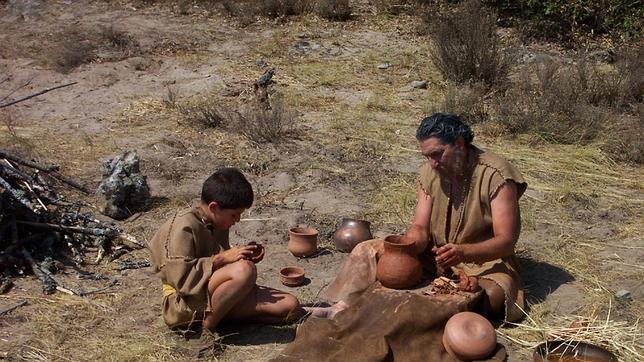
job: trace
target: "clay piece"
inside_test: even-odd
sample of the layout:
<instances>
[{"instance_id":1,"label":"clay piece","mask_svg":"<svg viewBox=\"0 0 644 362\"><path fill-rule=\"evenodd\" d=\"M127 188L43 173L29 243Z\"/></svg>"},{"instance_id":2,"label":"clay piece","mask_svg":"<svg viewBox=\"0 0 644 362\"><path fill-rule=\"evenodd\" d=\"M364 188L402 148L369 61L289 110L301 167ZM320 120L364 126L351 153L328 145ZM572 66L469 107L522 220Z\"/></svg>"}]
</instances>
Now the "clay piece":
<instances>
[{"instance_id":1,"label":"clay piece","mask_svg":"<svg viewBox=\"0 0 644 362\"><path fill-rule=\"evenodd\" d=\"M102 166L102 174L103 178L96 192L97 202L100 212L105 215L117 220L122 220L132 215L146 205L150 197L150 192L146 177L141 174L139 166L140 159L136 151L127 151L122 154L104 162Z\"/></svg>"},{"instance_id":2,"label":"clay piece","mask_svg":"<svg viewBox=\"0 0 644 362\"><path fill-rule=\"evenodd\" d=\"M477 313L469 312L462 312L454 315L447 321L444 329L443 340L443 344L446 350L451 356L460 360L470 360L483 359L491 355L495 349L497 344L495 329L487 319Z\"/></svg>"},{"instance_id":3,"label":"clay piece","mask_svg":"<svg viewBox=\"0 0 644 362\"><path fill-rule=\"evenodd\" d=\"M299 286L303 284L305 279L305 273L303 268L294 266L283 268L280 272L280 279L283 285L291 287L295 287Z\"/></svg>"},{"instance_id":4,"label":"clay piece","mask_svg":"<svg viewBox=\"0 0 644 362\"><path fill-rule=\"evenodd\" d=\"M547 341L536 347L533 354L533 362L559 361L566 362L617 362L618 360L614 354L604 348L591 344L579 341Z\"/></svg>"},{"instance_id":5,"label":"clay piece","mask_svg":"<svg viewBox=\"0 0 644 362\"><path fill-rule=\"evenodd\" d=\"M297 257L307 257L316 253L317 249L317 242L318 232L316 229L308 227L294 227L289 230L289 239L287 248L291 254Z\"/></svg>"},{"instance_id":6,"label":"clay piece","mask_svg":"<svg viewBox=\"0 0 644 362\"><path fill-rule=\"evenodd\" d=\"M334 243L337 249L342 252L351 252L356 245L361 242L373 238L370 228L371 223L369 221L349 218L343 218L341 224L335 232L333 238Z\"/></svg>"}]
</instances>

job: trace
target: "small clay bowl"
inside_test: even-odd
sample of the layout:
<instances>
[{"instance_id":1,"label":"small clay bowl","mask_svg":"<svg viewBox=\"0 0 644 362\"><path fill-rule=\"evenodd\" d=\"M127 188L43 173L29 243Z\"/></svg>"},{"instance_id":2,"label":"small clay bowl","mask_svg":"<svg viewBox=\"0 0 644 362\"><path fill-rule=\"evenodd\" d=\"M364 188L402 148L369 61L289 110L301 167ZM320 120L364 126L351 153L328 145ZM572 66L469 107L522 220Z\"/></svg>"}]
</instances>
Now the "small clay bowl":
<instances>
[{"instance_id":1,"label":"small clay bowl","mask_svg":"<svg viewBox=\"0 0 644 362\"><path fill-rule=\"evenodd\" d=\"M614 354L605 349L598 346L582 342L572 341L547 341L536 347L533 354L533 362L561 361L590 362L617 362L618 360Z\"/></svg>"},{"instance_id":2,"label":"small clay bowl","mask_svg":"<svg viewBox=\"0 0 644 362\"><path fill-rule=\"evenodd\" d=\"M290 287L295 287L299 286L303 284L305 279L304 277L305 273L303 268L294 266L283 268L280 272L280 279L283 284Z\"/></svg>"},{"instance_id":3,"label":"small clay bowl","mask_svg":"<svg viewBox=\"0 0 644 362\"><path fill-rule=\"evenodd\" d=\"M247 244L249 245L256 245L257 247L253 252L249 260L253 262L253 263L257 263L261 261L265 255L265 251L264 247L260 244L254 241L252 241Z\"/></svg>"},{"instance_id":4,"label":"small clay bowl","mask_svg":"<svg viewBox=\"0 0 644 362\"><path fill-rule=\"evenodd\" d=\"M477 313L469 312L463 312L453 315L447 322L444 329L443 340L443 344L446 350L451 356L461 360L470 360L483 359L489 356L495 350L497 343L495 330L491 323L485 318Z\"/></svg>"}]
</instances>

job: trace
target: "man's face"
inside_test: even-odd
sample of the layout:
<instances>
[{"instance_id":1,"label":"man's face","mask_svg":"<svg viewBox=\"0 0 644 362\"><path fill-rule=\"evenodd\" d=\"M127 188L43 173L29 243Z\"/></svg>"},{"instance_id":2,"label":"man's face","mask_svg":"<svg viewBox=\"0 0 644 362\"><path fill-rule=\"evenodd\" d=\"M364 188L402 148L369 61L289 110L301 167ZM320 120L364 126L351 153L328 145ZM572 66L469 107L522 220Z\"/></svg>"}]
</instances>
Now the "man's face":
<instances>
[{"instance_id":1,"label":"man's face","mask_svg":"<svg viewBox=\"0 0 644 362\"><path fill-rule=\"evenodd\" d=\"M216 228L221 230L225 230L229 229L240 220L241 214L246 210L245 208L231 209L225 209L218 206L216 202L211 202L208 206L210 213L210 220Z\"/></svg>"},{"instance_id":2,"label":"man's face","mask_svg":"<svg viewBox=\"0 0 644 362\"><path fill-rule=\"evenodd\" d=\"M440 175L447 176L458 176L464 171L465 153L464 139L460 137L453 143L455 144L444 143L437 137L431 137L420 142L420 147L422 155L426 157L432 169L438 171Z\"/></svg>"}]
</instances>

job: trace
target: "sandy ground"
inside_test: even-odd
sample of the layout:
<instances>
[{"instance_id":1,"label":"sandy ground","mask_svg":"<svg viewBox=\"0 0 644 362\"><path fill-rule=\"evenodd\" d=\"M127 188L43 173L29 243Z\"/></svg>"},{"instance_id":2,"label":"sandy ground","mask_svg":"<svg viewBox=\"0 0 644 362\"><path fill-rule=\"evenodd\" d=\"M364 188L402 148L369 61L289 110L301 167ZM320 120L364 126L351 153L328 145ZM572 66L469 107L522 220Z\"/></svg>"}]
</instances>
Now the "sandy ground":
<instances>
[{"instance_id":1,"label":"sandy ground","mask_svg":"<svg viewBox=\"0 0 644 362\"><path fill-rule=\"evenodd\" d=\"M288 290L309 305L317 302L320 291L331 281L346 255L335 250L330 238L342 217L363 217L372 221L375 236L404 231L413 207L413 182L422 158L415 152L414 129L444 84L427 58L428 41L416 33L411 17L376 17L369 8L359 7L352 22L335 23L312 17L259 21L244 27L234 19L195 5L183 16L173 6L123 2L0 1L0 97L18 89L10 99L69 82L78 83L2 110L1 147L57 164L69 175L93 187L100 181L100 163L122 151L137 149L154 198L154 206L132 222L119 222L119 226L143 240L149 239L165 217L197 197L202 180L218 166L236 166L245 172L256 190L256 202L231 233L234 244L257 240L267 247L267 255L258 266L258 283ZM612 318L634 321L642 316L642 198L641 169L612 164L606 177L624 179L583 198L554 187L567 167L566 148L534 147L515 140L478 139L478 143L510 158L523 170L531 187L521 202L524 226L519 248L531 309L544 319L606 311L606 300L613 300ZM87 270L103 272L119 284L106 293L83 298L60 294L42 296L38 281L28 276L15 279L15 288L0 298L3 307L25 298L30 304L0 318L0 351L17 360L189 360L191 355L186 343L165 329L160 316L160 285L148 269L116 271L115 261L92 265L93 255L88 255ZM297 119L295 130L278 143L255 143L230 130L194 127L178 110L164 103L169 91L185 104L210 96L221 109L243 103L253 82L264 72L261 60L276 68L275 87L285 97ZM222 327L225 347L220 360L267 360L294 338L294 326L235 325ZM92 60L62 73L56 69L63 40L70 36L72 26L97 47ZM297 224L308 224L320 230L320 252L313 258L297 259L286 251L287 229ZM309 283L297 289L280 286L277 271L288 264L305 267ZM525 360L532 350L505 339L513 361ZM60 277L73 284L99 287L106 282L78 280L72 269ZM117 46L105 36L108 28L117 29L126 41ZM630 291L633 303L614 301L613 294L622 288ZM122 256L120 260L141 260L148 256L144 249ZM412 80L429 80L427 90L408 87ZM391 70L377 68L386 61L394 65ZM391 196L405 195L391 204Z\"/></svg>"}]
</instances>

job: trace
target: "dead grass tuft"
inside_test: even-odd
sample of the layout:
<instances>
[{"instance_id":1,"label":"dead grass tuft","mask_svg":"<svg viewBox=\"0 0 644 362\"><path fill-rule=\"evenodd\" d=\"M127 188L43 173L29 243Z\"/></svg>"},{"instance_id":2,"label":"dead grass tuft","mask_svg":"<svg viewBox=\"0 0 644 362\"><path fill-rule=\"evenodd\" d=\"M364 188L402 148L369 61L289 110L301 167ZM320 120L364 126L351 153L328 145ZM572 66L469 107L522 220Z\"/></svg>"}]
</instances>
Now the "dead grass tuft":
<instances>
[{"instance_id":1,"label":"dead grass tuft","mask_svg":"<svg viewBox=\"0 0 644 362\"><path fill-rule=\"evenodd\" d=\"M611 318L611 303L609 299L608 310L605 317L601 317L597 312L589 316L579 316L551 317L551 322L548 322L535 313L534 316L527 315L525 323L508 323L513 328L502 328L497 332L509 340L525 348L533 349L540 344L549 341L568 341L572 343L582 341L603 347L615 353L622 360L635 361L644 359L642 339L644 336L638 320L629 322L623 321L616 321Z\"/></svg>"}]
</instances>

